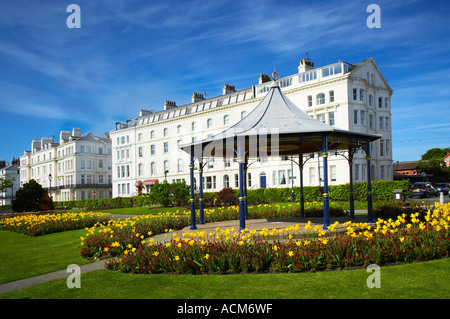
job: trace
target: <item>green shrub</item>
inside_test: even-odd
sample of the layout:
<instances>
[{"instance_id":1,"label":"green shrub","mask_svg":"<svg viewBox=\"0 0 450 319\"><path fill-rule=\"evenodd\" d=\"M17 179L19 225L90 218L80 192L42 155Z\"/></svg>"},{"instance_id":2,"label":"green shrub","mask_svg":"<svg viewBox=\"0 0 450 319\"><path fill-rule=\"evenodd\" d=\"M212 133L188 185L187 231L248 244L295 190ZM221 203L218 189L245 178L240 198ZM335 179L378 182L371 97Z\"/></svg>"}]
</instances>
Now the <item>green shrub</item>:
<instances>
[{"instance_id":1,"label":"green shrub","mask_svg":"<svg viewBox=\"0 0 450 319\"><path fill-rule=\"evenodd\" d=\"M190 187L186 185L186 181L181 181L183 182L174 183L170 184L171 188L171 195L173 196L172 201L172 205L175 206L186 205L188 202L190 198Z\"/></svg>"},{"instance_id":2,"label":"green shrub","mask_svg":"<svg viewBox=\"0 0 450 319\"><path fill-rule=\"evenodd\" d=\"M12 210L12 204L8 204L4 205L0 205L0 211L5 211Z\"/></svg>"},{"instance_id":3,"label":"green shrub","mask_svg":"<svg viewBox=\"0 0 450 319\"><path fill-rule=\"evenodd\" d=\"M220 206L230 206L238 204L238 197L237 199L234 195L234 192L232 188L225 188L218 192L217 191L217 195L220 201Z\"/></svg>"},{"instance_id":4,"label":"green shrub","mask_svg":"<svg viewBox=\"0 0 450 319\"><path fill-rule=\"evenodd\" d=\"M16 199L13 200L12 204L12 208L15 212L34 211L39 211L41 208L41 200L46 192L41 185L33 179L21 186L16 193Z\"/></svg>"},{"instance_id":5,"label":"green shrub","mask_svg":"<svg viewBox=\"0 0 450 319\"><path fill-rule=\"evenodd\" d=\"M184 181L170 184L166 181L159 184L155 184L151 189L149 196L149 203L155 204L159 204L166 207L169 206L177 206L187 204L189 198L190 192L189 188Z\"/></svg>"}]
</instances>

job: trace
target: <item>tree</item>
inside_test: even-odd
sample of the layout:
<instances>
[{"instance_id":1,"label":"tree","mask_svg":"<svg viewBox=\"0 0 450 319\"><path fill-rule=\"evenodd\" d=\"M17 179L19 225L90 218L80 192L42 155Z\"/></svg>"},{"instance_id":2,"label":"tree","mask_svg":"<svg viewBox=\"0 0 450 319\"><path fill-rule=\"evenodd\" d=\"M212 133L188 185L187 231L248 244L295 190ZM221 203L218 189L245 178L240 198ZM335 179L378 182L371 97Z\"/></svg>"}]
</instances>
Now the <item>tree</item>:
<instances>
[{"instance_id":1,"label":"tree","mask_svg":"<svg viewBox=\"0 0 450 319\"><path fill-rule=\"evenodd\" d=\"M420 160L417 165L417 169L419 173L425 172L426 174L435 176L437 180L447 180L450 176L450 168L445 165L443 158L446 154L450 152L450 148L433 148L428 150L425 154L423 154Z\"/></svg>"},{"instance_id":2,"label":"tree","mask_svg":"<svg viewBox=\"0 0 450 319\"><path fill-rule=\"evenodd\" d=\"M173 196L171 196L171 187L169 183L165 180L163 183L156 184L151 187L151 190L149 195L150 199L153 203L156 203L166 207L172 205L173 200Z\"/></svg>"},{"instance_id":3,"label":"tree","mask_svg":"<svg viewBox=\"0 0 450 319\"><path fill-rule=\"evenodd\" d=\"M184 181L170 184L166 180L162 183L153 185L149 195L151 203L160 204L164 206L176 206L184 204L188 202L190 191L189 193L189 188Z\"/></svg>"},{"instance_id":4,"label":"tree","mask_svg":"<svg viewBox=\"0 0 450 319\"><path fill-rule=\"evenodd\" d=\"M38 183L33 179L23 185L16 193L16 199L12 203L12 209L16 212L33 211L37 211L42 210L41 206L41 202L48 206L44 208L52 207L53 203L50 198L51 204L50 204L48 199L43 199L46 194L48 195L46 190Z\"/></svg>"},{"instance_id":5,"label":"tree","mask_svg":"<svg viewBox=\"0 0 450 319\"><path fill-rule=\"evenodd\" d=\"M450 148L442 148L444 149L438 148L431 148L433 149L429 149L424 155L423 153L422 158L421 156L422 161L427 160L431 162L443 162L443 159L446 154L450 152Z\"/></svg>"},{"instance_id":6,"label":"tree","mask_svg":"<svg viewBox=\"0 0 450 319\"><path fill-rule=\"evenodd\" d=\"M190 196L190 187L186 185L186 181L181 181L183 182L172 183L171 186L171 193L173 196L173 204L174 206L178 206L183 205L188 203Z\"/></svg>"},{"instance_id":7,"label":"tree","mask_svg":"<svg viewBox=\"0 0 450 319\"><path fill-rule=\"evenodd\" d=\"M9 176L11 175L7 175L0 177L0 192L4 192L6 189L14 187L13 186L13 182L15 179L16 178Z\"/></svg>"}]
</instances>

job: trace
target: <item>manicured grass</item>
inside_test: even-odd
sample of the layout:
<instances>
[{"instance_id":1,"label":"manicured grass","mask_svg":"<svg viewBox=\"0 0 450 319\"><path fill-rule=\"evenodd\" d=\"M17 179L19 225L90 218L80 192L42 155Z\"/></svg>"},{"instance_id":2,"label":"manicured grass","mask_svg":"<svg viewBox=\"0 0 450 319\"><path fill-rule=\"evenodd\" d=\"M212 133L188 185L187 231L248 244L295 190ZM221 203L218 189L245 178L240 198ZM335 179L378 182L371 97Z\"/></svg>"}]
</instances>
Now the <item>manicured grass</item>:
<instances>
[{"instance_id":1,"label":"manicured grass","mask_svg":"<svg viewBox=\"0 0 450 319\"><path fill-rule=\"evenodd\" d=\"M448 274L450 259L446 258L427 262L381 267L381 288L368 288L366 284L367 277L371 274L364 269L310 273L219 275L196 276L192 275L133 275L114 272L106 270L95 271L81 275L81 289L71 289L67 288L65 279L57 280L32 287L0 295L0 298L72 298L94 299L109 298L135 299L144 298L156 299L161 298L187 299L191 298L222 299L268 299L339 298L372 299L398 298L400 299L417 298L435 299L439 298L450 299L450 278Z\"/></svg>"},{"instance_id":2,"label":"manicured grass","mask_svg":"<svg viewBox=\"0 0 450 319\"><path fill-rule=\"evenodd\" d=\"M82 265L90 262L80 256L80 237L86 233L85 229L70 231L45 235L44 236L32 237L13 232L5 231L0 231L0 283L4 283L58 270L65 269L70 264L75 264Z\"/></svg>"}]
</instances>

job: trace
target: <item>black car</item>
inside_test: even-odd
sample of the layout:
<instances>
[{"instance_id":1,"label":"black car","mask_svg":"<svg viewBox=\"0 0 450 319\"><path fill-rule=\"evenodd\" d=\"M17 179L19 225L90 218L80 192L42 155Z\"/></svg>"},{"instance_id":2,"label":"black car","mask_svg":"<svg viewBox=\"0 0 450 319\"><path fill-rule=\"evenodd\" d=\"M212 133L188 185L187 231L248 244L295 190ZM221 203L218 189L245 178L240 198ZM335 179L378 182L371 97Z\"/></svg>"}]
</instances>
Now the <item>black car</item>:
<instances>
[{"instance_id":1,"label":"black car","mask_svg":"<svg viewBox=\"0 0 450 319\"><path fill-rule=\"evenodd\" d=\"M448 195L449 193L449 188L447 184L445 183L435 183L434 185L437 191L440 192L442 191L444 194L444 195Z\"/></svg>"},{"instance_id":2,"label":"black car","mask_svg":"<svg viewBox=\"0 0 450 319\"><path fill-rule=\"evenodd\" d=\"M437 196L439 195L439 192L433 187L431 183L423 182L415 182L410 189L410 196L411 198L417 196L424 198L424 197Z\"/></svg>"}]
</instances>

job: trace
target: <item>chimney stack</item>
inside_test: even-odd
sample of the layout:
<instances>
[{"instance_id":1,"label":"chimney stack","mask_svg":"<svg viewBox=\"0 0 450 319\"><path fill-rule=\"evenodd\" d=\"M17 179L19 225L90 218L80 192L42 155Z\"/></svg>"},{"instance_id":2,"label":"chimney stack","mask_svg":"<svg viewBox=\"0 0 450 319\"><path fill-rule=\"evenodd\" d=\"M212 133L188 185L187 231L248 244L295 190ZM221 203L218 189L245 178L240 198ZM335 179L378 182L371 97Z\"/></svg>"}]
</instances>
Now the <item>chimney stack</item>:
<instances>
[{"instance_id":1,"label":"chimney stack","mask_svg":"<svg viewBox=\"0 0 450 319\"><path fill-rule=\"evenodd\" d=\"M164 106L164 110L169 110L177 107L176 102L167 100L165 100Z\"/></svg>"},{"instance_id":2,"label":"chimney stack","mask_svg":"<svg viewBox=\"0 0 450 319\"><path fill-rule=\"evenodd\" d=\"M312 69L314 69L314 64L313 62L306 59L302 59L298 68L298 73L303 73Z\"/></svg>"},{"instance_id":3,"label":"chimney stack","mask_svg":"<svg viewBox=\"0 0 450 319\"><path fill-rule=\"evenodd\" d=\"M37 151L39 151L41 148L41 141L39 140L32 140L31 145L31 152L34 153Z\"/></svg>"},{"instance_id":4,"label":"chimney stack","mask_svg":"<svg viewBox=\"0 0 450 319\"><path fill-rule=\"evenodd\" d=\"M269 82L271 80L270 76L262 73L260 73L259 84L266 83L264 82Z\"/></svg>"},{"instance_id":5,"label":"chimney stack","mask_svg":"<svg viewBox=\"0 0 450 319\"><path fill-rule=\"evenodd\" d=\"M150 114L153 112L150 110L141 109L139 113L139 117L145 116Z\"/></svg>"},{"instance_id":6,"label":"chimney stack","mask_svg":"<svg viewBox=\"0 0 450 319\"><path fill-rule=\"evenodd\" d=\"M225 83L223 89L223 95L229 94L235 92L236 92L235 87L236 86L232 85Z\"/></svg>"},{"instance_id":7,"label":"chimney stack","mask_svg":"<svg viewBox=\"0 0 450 319\"><path fill-rule=\"evenodd\" d=\"M79 128L73 128L72 132L72 136L75 137L81 137L81 129Z\"/></svg>"},{"instance_id":8,"label":"chimney stack","mask_svg":"<svg viewBox=\"0 0 450 319\"><path fill-rule=\"evenodd\" d=\"M193 92L192 100L191 104L192 103L198 102L204 100L204 98L203 94L195 92Z\"/></svg>"},{"instance_id":9,"label":"chimney stack","mask_svg":"<svg viewBox=\"0 0 450 319\"><path fill-rule=\"evenodd\" d=\"M69 131L60 131L60 136L59 140L61 145L63 142L67 142L71 136L71 132Z\"/></svg>"}]
</instances>

